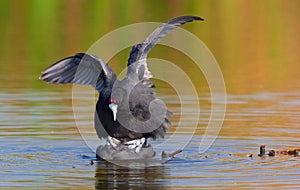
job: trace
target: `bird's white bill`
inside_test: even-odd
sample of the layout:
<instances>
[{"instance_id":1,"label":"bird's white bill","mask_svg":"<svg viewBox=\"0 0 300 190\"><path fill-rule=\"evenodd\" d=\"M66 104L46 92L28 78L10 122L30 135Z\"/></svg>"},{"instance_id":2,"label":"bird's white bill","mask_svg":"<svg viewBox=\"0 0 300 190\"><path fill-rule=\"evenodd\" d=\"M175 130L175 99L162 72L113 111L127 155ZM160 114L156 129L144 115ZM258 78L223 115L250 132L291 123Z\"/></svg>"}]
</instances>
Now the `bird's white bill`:
<instances>
[{"instance_id":1,"label":"bird's white bill","mask_svg":"<svg viewBox=\"0 0 300 190\"><path fill-rule=\"evenodd\" d=\"M113 103L112 103L110 104L109 105L110 110L111 109L113 113L113 117L114 121L116 121L117 111L118 105Z\"/></svg>"}]
</instances>

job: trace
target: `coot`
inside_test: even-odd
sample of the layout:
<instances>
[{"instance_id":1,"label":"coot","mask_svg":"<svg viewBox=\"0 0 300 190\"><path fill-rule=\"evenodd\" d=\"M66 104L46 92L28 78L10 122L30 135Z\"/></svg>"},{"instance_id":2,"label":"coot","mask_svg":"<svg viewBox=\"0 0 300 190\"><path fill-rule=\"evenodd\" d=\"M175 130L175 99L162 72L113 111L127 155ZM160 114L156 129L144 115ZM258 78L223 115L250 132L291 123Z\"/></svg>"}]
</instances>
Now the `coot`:
<instances>
[{"instance_id":1,"label":"coot","mask_svg":"<svg viewBox=\"0 0 300 190\"><path fill-rule=\"evenodd\" d=\"M188 22L196 20L204 20L196 16L182 16L173 19L162 25L152 32L142 43L135 45L132 49L128 60L126 77L122 80L118 80L115 74L107 63L95 55L83 53L77 53L76 55L65 58L59 61L42 71L41 80L57 84L66 84L68 83L93 86L99 93L98 101L96 105L95 118L95 128L99 138L107 138L107 143L98 147L97 152L97 157L107 160L142 159L152 158L155 154L151 145L147 141L148 138L156 139L160 137L163 138L170 125L171 113L162 101L156 98L154 90L154 86L150 79L152 75L147 67L146 58L148 53L154 46L158 42L173 29Z\"/></svg>"}]
</instances>

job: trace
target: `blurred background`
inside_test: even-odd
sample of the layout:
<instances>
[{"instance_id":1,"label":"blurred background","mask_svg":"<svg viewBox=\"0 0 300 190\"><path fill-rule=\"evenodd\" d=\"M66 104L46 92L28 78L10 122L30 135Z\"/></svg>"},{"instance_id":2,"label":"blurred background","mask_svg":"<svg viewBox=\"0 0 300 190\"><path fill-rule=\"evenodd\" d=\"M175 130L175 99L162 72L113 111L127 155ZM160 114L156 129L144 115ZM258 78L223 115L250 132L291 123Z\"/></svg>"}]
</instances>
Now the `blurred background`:
<instances>
[{"instance_id":1,"label":"blurred background","mask_svg":"<svg viewBox=\"0 0 300 190\"><path fill-rule=\"evenodd\" d=\"M139 22L164 22L174 17L182 15L197 15L205 18L205 22L189 24L183 27L197 36L207 45L214 55L221 67L229 93L247 93L264 89L278 91L299 87L299 73L300 23L298 19L300 15L300 0L268 0L264 1L256 0L192 0L186 1L176 0L154 1L132 0L127 1L117 0L88 1L78 0L10 0L0 0L0 38L1 42L0 51L0 64L1 90L17 90L19 86L37 89L46 87L37 79L42 69L60 59L78 52L84 52L97 40L107 33L120 27ZM130 49L128 49L112 60L108 60L114 69L124 68ZM166 52L173 50L164 50L162 54L159 46L151 52L149 57L163 58L172 61L172 56ZM101 51L97 55L101 57Z\"/></svg>"}]
</instances>

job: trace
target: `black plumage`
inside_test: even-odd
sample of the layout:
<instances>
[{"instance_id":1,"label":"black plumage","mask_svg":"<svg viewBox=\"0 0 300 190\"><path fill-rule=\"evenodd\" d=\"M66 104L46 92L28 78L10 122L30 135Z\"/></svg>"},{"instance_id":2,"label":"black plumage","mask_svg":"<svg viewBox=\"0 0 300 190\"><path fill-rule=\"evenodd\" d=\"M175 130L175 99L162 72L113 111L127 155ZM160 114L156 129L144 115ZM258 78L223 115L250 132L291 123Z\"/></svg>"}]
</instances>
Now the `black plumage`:
<instances>
[{"instance_id":1,"label":"black plumage","mask_svg":"<svg viewBox=\"0 0 300 190\"><path fill-rule=\"evenodd\" d=\"M99 96L95 113L95 128L99 138L103 138L110 136L125 142L134 139L142 138L142 137L155 139L159 137L164 137L165 133L170 126L171 114L162 101L156 98L153 85L150 79L152 75L147 67L146 58L148 53L154 46L158 42L173 29L188 22L195 20L204 20L199 17L193 16L182 16L173 19L162 25L155 30L141 43L134 46L131 51L129 56L127 74L125 78L120 81L106 62L94 55L79 53L73 56L61 60L42 71L41 80L57 84L63 84L70 83L84 85L91 85L99 92ZM114 117L111 104L118 105L116 114Z\"/></svg>"}]
</instances>

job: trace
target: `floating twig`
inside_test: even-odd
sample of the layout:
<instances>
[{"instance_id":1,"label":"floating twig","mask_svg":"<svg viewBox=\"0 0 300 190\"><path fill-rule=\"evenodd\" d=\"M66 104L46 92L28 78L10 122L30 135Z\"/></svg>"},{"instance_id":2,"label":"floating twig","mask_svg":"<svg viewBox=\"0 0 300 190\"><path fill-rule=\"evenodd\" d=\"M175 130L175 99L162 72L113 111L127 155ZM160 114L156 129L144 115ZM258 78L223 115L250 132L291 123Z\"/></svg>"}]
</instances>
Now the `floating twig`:
<instances>
[{"instance_id":1,"label":"floating twig","mask_svg":"<svg viewBox=\"0 0 300 190\"><path fill-rule=\"evenodd\" d=\"M179 149L174 152L170 154L169 153L169 157L173 157L178 154L182 152L182 149Z\"/></svg>"}]
</instances>

